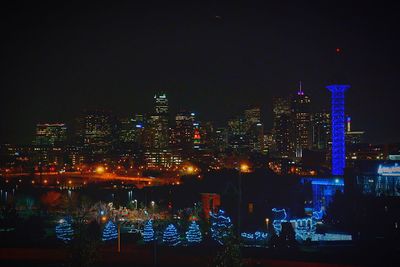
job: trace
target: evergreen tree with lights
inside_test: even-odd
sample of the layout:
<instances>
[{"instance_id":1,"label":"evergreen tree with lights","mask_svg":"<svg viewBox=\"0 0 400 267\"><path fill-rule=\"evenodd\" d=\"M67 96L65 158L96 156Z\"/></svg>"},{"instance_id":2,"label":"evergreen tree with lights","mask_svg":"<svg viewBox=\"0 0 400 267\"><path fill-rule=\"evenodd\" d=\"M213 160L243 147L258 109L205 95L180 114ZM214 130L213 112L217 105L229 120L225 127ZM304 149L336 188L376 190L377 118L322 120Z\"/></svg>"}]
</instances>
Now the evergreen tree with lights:
<instances>
[{"instance_id":1,"label":"evergreen tree with lights","mask_svg":"<svg viewBox=\"0 0 400 267\"><path fill-rule=\"evenodd\" d=\"M230 217L225 215L225 212L222 210L220 210L216 213L210 213L211 231L211 235L214 240L223 246L224 240L232 229L233 226Z\"/></svg>"},{"instance_id":2,"label":"evergreen tree with lights","mask_svg":"<svg viewBox=\"0 0 400 267\"><path fill-rule=\"evenodd\" d=\"M56 236L59 239L66 243L70 241L72 239L74 232L72 228L71 220L68 218L64 218L66 219L61 219L55 228Z\"/></svg>"},{"instance_id":3,"label":"evergreen tree with lights","mask_svg":"<svg viewBox=\"0 0 400 267\"><path fill-rule=\"evenodd\" d=\"M163 243L170 246L175 246L179 244L180 243L179 238L176 227L172 224L169 224L165 230L163 236Z\"/></svg>"},{"instance_id":4,"label":"evergreen tree with lights","mask_svg":"<svg viewBox=\"0 0 400 267\"><path fill-rule=\"evenodd\" d=\"M109 220L105 226L103 230L102 239L103 241L107 241L115 239L117 239L118 235L117 225L110 220Z\"/></svg>"},{"instance_id":5,"label":"evergreen tree with lights","mask_svg":"<svg viewBox=\"0 0 400 267\"><path fill-rule=\"evenodd\" d=\"M187 232L186 233L186 238L189 244L196 244L201 242L202 240L202 235L198 224L194 221L192 221L192 222L189 226L189 228Z\"/></svg>"},{"instance_id":6,"label":"evergreen tree with lights","mask_svg":"<svg viewBox=\"0 0 400 267\"><path fill-rule=\"evenodd\" d=\"M152 220L148 220L145 224L143 232L143 241L146 242L150 242L154 240L155 240L153 225L153 224Z\"/></svg>"}]
</instances>

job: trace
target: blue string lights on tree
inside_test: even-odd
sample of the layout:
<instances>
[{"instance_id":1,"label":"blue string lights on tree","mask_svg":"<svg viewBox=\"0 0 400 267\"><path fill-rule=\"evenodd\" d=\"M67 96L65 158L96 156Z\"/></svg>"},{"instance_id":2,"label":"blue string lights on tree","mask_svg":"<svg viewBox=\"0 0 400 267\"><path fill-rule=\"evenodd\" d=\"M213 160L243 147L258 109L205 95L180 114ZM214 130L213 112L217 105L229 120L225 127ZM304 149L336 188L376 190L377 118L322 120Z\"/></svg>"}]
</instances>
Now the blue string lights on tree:
<instances>
[{"instance_id":1,"label":"blue string lights on tree","mask_svg":"<svg viewBox=\"0 0 400 267\"><path fill-rule=\"evenodd\" d=\"M187 232L186 233L186 238L189 244L193 244L200 243L202 240L202 235L198 224L194 221L192 221L192 222L189 226L189 228Z\"/></svg>"},{"instance_id":2,"label":"blue string lights on tree","mask_svg":"<svg viewBox=\"0 0 400 267\"><path fill-rule=\"evenodd\" d=\"M153 225L152 220L148 220L145 224L143 232L143 241L146 242L150 242L154 240L155 240Z\"/></svg>"},{"instance_id":3,"label":"blue string lights on tree","mask_svg":"<svg viewBox=\"0 0 400 267\"><path fill-rule=\"evenodd\" d=\"M109 220L105 226L103 231L102 238L103 241L107 241L115 239L117 239L118 235L118 232L116 224Z\"/></svg>"},{"instance_id":4,"label":"blue string lights on tree","mask_svg":"<svg viewBox=\"0 0 400 267\"><path fill-rule=\"evenodd\" d=\"M70 219L66 218L67 219L61 219L55 228L56 236L59 239L66 243L70 241L71 241L72 238L74 233Z\"/></svg>"},{"instance_id":5,"label":"blue string lights on tree","mask_svg":"<svg viewBox=\"0 0 400 267\"><path fill-rule=\"evenodd\" d=\"M169 224L165 230L163 236L163 243L170 246L175 246L179 244L180 243L179 238L176 227L172 224Z\"/></svg>"},{"instance_id":6,"label":"blue string lights on tree","mask_svg":"<svg viewBox=\"0 0 400 267\"><path fill-rule=\"evenodd\" d=\"M212 237L215 241L222 245L223 243L224 238L228 235L231 230L233 226L230 217L225 215L225 213L223 210L219 210L218 212L214 214L210 212L211 227L211 231Z\"/></svg>"}]
</instances>

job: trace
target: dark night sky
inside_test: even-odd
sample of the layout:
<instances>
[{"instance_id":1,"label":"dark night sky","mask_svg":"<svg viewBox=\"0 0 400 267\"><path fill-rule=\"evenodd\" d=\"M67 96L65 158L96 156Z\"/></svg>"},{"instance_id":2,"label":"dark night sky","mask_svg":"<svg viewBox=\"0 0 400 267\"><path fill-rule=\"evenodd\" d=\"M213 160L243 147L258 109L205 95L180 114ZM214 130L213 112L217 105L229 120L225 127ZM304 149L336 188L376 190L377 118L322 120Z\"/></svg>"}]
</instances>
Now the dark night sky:
<instances>
[{"instance_id":1,"label":"dark night sky","mask_svg":"<svg viewBox=\"0 0 400 267\"><path fill-rule=\"evenodd\" d=\"M342 47L345 58L345 73L352 87L347 94L346 110L353 117L353 128L367 130L367 140L374 143L400 141L399 105L400 33L398 20L399 6L378 1L374 4L365 2L337 1L274 1L281 4L268 4L264 2L242 1L236 4L208 4L204 1L181 5L168 1L140 5L118 1L90 4L61 3L57 1L37 3L11 1L7 6L2 6L0 13L2 42L0 66L1 70L0 86L2 94L0 102L1 122L0 142L30 142L36 122L70 121L86 107L105 107L114 110L117 115L126 115L136 112L151 112L153 92L161 89L167 90L173 109L183 108L197 111L201 118L221 123L250 105L260 105L267 128L272 126L271 96L294 93L301 79L305 91L312 99L315 108L329 108L329 93L325 88L333 72L332 58L336 47Z\"/></svg>"}]
</instances>

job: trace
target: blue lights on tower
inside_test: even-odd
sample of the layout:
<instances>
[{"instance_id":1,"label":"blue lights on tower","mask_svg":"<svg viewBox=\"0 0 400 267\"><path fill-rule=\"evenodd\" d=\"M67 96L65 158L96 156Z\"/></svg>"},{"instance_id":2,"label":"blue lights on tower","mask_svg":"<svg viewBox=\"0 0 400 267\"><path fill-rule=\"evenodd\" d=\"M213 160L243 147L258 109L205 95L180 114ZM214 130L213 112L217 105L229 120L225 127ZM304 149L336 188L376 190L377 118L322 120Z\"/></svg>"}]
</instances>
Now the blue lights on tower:
<instances>
[{"instance_id":1,"label":"blue lights on tower","mask_svg":"<svg viewBox=\"0 0 400 267\"><path fill-rule=\"evenodd\" d=\"M332 175L342 176L344 174L345 162L345 124L344 101L345 97L344 94L346 90L351 87L348 85L330 85L326 87L332 94L331 100L332 105L331 110L331 119L332 127L331 131L332 137Z\"/></svg>"}]
</instances>

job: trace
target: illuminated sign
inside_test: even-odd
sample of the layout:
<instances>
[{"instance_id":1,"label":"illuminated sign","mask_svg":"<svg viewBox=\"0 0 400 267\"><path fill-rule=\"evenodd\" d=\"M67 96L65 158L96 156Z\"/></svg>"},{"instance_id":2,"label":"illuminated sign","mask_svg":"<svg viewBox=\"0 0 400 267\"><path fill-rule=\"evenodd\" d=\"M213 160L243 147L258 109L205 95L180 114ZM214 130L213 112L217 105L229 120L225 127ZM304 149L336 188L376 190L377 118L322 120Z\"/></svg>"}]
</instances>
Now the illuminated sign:
<instances>
[{"instance_id":1,"label":"illuminated sign","mask_svg":"<svg viewBox=\"0 0 400 267\"><path fill-rule=\"evenodd\" d=\"M380 175L387 176L400 176L400 166L396 163L392 166L386 166L381 164L379 165L377 173Z\"/></svg>"}]
</instances>

